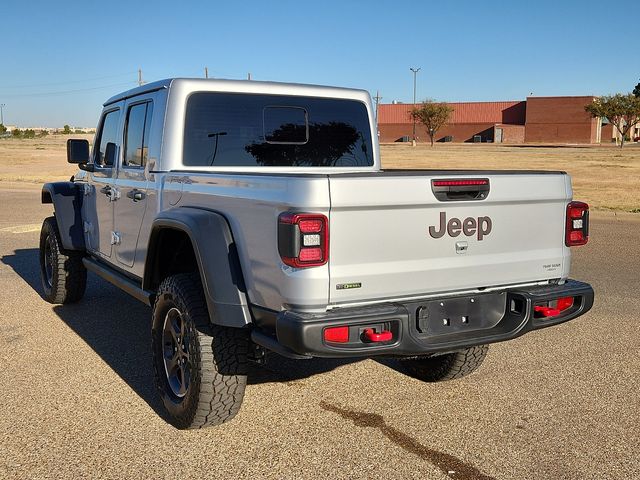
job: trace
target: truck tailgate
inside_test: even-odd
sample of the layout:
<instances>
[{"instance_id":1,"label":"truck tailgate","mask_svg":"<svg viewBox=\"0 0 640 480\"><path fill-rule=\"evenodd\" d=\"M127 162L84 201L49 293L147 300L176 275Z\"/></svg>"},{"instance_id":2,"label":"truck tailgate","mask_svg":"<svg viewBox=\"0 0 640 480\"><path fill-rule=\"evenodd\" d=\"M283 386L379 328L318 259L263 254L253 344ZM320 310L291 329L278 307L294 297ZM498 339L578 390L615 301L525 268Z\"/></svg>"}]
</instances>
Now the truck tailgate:
<instances>
[{"instance_id":1,"label":"truck tailgate","mask_svg":"<svg viewBox=\"0 0 640 480\"><path fill-rule=\"evenodd\" d=\"M561 172L497 172L385 171L377 174L330 175L329 179L330 193L330 303L334 305L354 303L362 301L403 298L439 293L566 278L569 270L569 249L564 245L565 211L572 194L569 176ZM459 185L486 179L488 190L481 199L459 198L453 192L450 199L434 192L434 182ZM465 190L452 187L452 191Z\"/></svg>"}]
</instances>

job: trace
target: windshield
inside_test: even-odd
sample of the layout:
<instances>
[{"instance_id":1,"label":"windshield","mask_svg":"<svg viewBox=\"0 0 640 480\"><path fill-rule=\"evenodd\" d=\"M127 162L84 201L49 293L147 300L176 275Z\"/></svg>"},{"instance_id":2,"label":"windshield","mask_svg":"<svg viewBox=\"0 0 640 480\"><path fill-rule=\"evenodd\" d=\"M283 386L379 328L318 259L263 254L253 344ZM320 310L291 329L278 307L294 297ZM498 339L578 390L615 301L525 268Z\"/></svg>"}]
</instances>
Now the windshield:
<instances>
[{"instance_id":1,"label":"windshield","mask_svg":"<svg viewBox=\"0 0 640 480\"><path fill-rule=\"evenodd\" d=\"M373 166L372 144L368 113L364 103L353 100L292 96L201 92L191 95L187 101L184 138L183 162L184 166L211 166L335 167Z\"/></svg>"}]
</instances>

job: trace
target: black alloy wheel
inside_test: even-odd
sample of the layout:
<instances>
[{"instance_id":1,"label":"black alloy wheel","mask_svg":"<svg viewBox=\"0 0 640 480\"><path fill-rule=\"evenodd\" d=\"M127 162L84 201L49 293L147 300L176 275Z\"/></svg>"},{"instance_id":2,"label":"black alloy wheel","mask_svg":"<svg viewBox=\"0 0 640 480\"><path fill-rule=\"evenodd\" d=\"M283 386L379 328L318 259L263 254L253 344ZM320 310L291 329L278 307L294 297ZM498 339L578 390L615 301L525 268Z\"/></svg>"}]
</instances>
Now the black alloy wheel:
<instances>
[{"instance_id":1,"label":"black alloy wheel","mask_svg":"<svg viewBox=\"0 0 640 480\"><path fill-rule=\"evenodd\" d=\"M173 394L178 398L183 398L187 393L190 383L192 364L189 345L190 345L190 335L187 328L182 314L176 307L169 309L165 316L163 330L164 362L165 372L168 384Z\"/></svg>"}]
</instances>

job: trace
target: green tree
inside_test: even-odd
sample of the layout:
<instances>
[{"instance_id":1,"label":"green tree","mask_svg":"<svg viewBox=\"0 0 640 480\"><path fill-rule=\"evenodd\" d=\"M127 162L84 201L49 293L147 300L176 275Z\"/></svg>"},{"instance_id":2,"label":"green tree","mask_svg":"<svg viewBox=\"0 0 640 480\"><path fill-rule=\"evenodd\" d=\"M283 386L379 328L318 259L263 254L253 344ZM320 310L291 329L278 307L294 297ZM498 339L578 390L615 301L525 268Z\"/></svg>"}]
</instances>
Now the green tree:
<instances>
[{"instance_id":1,"label":"green tree","mask_svg":"<svg viewBox=\"0 0 640 480\"><path fill-rule=\"evenodd\" d=\"M633 93L636 97L640 98L640 81L635 87L633 91Z\"/></svg>"},{"instance_id":2,"label":"green tree","mask_svg":"<svg viewBox=\"0 0 640 480\"><path fill-rule=\"evenodd\" d=\"M18 128L14 128L16 129L12 130L12 136L16 138L21 138L22 134L22 131Z\"/></svg>"},{"instance_id":3,"label":"green tree","mask_svg":"<svg viewBox=\"0 0 640 480\"><path fill-rule=\"evenodd\" d=\"M65 124L63 128L63 134L67 135L72 133L70 126Z\"/></svg>"},{"instance_id":4,"label":"green tree","mask_svg":"<svg viewBox=\"0 0 640 480\"><path fill-rule=\"evenodd\" d=\"M28 139L35 138L35 131L32 129L25 129L23 132L23 138Z\"/></svg>"},{"instance_id":5,"label":"green tree","mask_svg":"<svg viewBox=\"0 0 640 480\"><path fill-rule=\"evenodd\" d=\"M7 132L7 128L3 125L5 124L0 124L0 134L3 134Z\"/></svg>"},{"instance_id":6,"label":"green tree","mask_svg":"<svg viewBox=\"0 0 640 480\"><path fill-rule=\"evenodd\" d=\"M49 132L48 131L43 129L43 130L40 131L40 137L45 137L49 135Z\"/></svg>"},{"instance_id":7,"label":"green tree","mask_svg":"<svg viewBox=\"0 0 640 480\"><path fill-rule=\"evenodd\" d=\"M593 117L598 117L607 118L612 125L617 129L621 136L620 148L624 147L625 139L633 126L640 122L640 97L637 97L633 94L614 94L616 95L603 96L596 98L589 104L585 106L585 110Z\"/></svg>"},{"instance_id":8,"label":"green tree","mask_svg":"<svg viewBox=\"0 0 640 480\"><path fill-rule=\"evenodd\" d=\"M432 148L434 144L434 138L438 130L440 129L448 122L451 115L454 110L451 106L445 103L436 102L430 99L427 99L419 106L412 109L410 113L413 119L420 122L425 126L430 137Z\"/></svg>"}]
</instances>

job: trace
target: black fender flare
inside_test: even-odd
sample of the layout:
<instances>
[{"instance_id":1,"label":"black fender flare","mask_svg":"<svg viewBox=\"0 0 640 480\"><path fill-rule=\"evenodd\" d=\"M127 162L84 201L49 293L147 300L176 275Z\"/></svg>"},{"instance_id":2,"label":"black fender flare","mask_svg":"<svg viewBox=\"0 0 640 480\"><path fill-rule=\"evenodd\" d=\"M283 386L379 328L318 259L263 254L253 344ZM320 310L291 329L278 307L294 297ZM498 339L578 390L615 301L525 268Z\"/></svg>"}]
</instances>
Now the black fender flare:
<instances>
[{"instance_id":1,"label":"black fender flare","mask_svg":"<svg viewBox=\"0 0 640 480\"><path fill-rule=\"evenodd\" d=\"M156 251L159 245L160 232L164 229L172 229L184 232L190 239L197 263L212 324L234 327L243 327L252 322L251 314L238 254L230 226L225 217L218 212L194 207L180 207L158 213L153 222L150 235L143 279L143 289L154 290L153 284Z\"/></svg>"},{"instance_id":2,"label":"black fender flare","mask_svg":"<svg viewBox=\"0 0 640 480\"><path fill-rule=\"evenodd\" d=\"M42 204L53 204L55 217L57 222L62 245L65 250L85 251L85 244L82 215L83 191L83 185L70 181L58 182L45 183L42 188L41 197Z\"/></svg>"}]
</instances>

